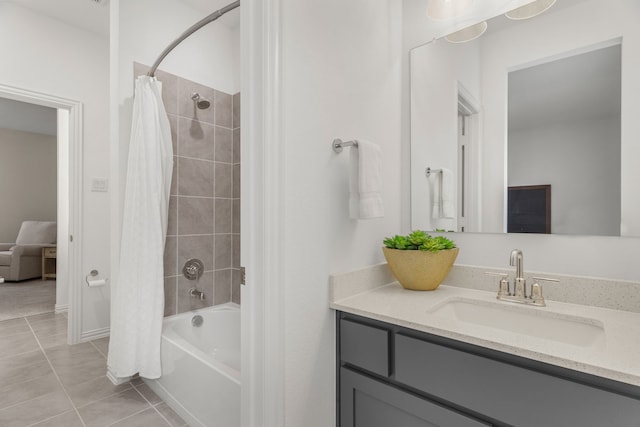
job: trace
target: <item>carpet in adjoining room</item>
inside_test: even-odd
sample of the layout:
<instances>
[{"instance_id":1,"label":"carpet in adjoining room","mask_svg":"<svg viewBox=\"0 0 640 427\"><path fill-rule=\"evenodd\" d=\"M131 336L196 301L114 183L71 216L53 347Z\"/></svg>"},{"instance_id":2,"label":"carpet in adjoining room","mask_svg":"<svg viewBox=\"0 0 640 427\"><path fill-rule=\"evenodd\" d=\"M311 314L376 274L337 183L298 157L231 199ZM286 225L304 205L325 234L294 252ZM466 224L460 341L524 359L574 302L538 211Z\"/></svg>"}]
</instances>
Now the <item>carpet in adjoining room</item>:
<instances>
[{"instance_id":1,"label":"carpet in adjoining room","mask_svg":"<svg viewBox=\"0 0 640 427\"><path fill-rule=\"evenodd\" d=\"M45 281L39 280L30 280L19 282L10 282L0 283L0 321L42 313L51 312L55 311L56 291L56 281L50 280Z\"/></svg>"}]
</instances>

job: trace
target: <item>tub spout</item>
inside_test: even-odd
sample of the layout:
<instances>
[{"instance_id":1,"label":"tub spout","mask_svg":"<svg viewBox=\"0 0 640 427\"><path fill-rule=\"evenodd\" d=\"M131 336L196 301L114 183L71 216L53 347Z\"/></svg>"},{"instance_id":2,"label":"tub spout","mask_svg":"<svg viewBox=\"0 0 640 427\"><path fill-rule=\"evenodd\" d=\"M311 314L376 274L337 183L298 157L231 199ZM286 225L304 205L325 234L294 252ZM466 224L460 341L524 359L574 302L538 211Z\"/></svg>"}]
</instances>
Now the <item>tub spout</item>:
<instances>
[{"instance_id":1,"label":"tub spout","mask_svg":"<svg viewBox=\"0 0 640 427\"><path fill-rule=\"evenodd\" d=\"M189 295L198 299L203 300L205 299L205 296L203 292L198 290L195 288L191 288L189 291Z\"/></svg>"}]
</instances>

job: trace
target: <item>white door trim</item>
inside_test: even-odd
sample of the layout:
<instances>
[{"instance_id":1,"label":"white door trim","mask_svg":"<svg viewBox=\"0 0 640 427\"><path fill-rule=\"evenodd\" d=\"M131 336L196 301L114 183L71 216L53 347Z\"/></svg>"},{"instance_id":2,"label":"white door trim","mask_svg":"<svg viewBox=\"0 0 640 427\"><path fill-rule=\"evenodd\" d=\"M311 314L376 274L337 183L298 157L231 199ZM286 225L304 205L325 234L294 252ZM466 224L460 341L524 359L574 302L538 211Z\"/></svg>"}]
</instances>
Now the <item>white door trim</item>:
<instances>
[{"instance_id":1,"label":"white door trim","mask_svg":"<svg viewBox=\"0 0 640 427\"><path fill-rule=\"evenodd\" d=\"M58 221L57 282L68 283L68 301L56 301L56 311L62 311L68 306L68 342L71 344L79 342L81 324L80 320L81 288L81 267L82 241L81 237L82 223L82 170L83 106L81 102L43 93L4 85L0 85L0 96L10 99L63 110L59 115L58 126L58 181L68 185L58 185ZM67 118L68 127L60 126L60 122Z\"/></svg>"},{"instance_id":2,"label":"white door trim","mask_svg":"<svg viewBox=\"0 0 640 427\"><path fill-rule=\"evenodd\" d=\"M284 214L284 174L282 162L285 156L282 134L282 103L280 93L280 0L246 1L241 8L241 61L243 72L241 87L242 158L241 179L241 257L247 273L247 285L242 287L241 295L242 339L242 427L285 426L284 365L285 354L284 349Z\"/></svg>"}]
</instances>

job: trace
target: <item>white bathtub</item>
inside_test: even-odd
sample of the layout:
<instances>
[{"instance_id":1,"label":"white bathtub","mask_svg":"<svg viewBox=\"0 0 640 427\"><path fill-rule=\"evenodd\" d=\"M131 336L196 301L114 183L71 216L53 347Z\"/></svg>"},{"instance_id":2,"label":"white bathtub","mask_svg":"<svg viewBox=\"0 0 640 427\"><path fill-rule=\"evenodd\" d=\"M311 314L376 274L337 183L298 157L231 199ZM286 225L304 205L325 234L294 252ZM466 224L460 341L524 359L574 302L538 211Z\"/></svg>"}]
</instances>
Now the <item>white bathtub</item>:
<instances>
[{"instance_id":1,"label":"white bathtub","mask_svg":"<svg viewBox=\"0 0 640 427\"><path fill-rule=\"evenodd\" d=\"M220 427L240 427L240 312L238 304L229 303L165 318L163 326L161 354L162 360L162 375L159 380L144 380L159 396L191 426ZM202 316L204 322L199 327L191 325L194 315Z\"/></svg>"}]
</instances>

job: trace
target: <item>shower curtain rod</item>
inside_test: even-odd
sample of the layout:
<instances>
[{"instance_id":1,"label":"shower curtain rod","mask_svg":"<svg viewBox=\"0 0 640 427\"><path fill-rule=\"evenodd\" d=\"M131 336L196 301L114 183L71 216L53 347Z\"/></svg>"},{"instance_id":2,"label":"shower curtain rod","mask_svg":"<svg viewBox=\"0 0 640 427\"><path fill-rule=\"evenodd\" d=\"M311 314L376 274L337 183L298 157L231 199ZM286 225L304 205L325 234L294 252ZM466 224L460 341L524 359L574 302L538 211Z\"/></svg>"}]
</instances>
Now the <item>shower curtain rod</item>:
<instances>
[{"instance_id":1,"label":"shower curtain rod","mask_svg":"<svg viewBox=\"0 0 640 427\"><path fill-rule=\"evenodd\" d=\"M240 6L240 0L234 2L214 12L196 23L183 32L183 34L171 43L159 56L152 66L147 75L151 77L154 77L156 70L165 57L177 46L189 36L204 26L216 20L228 12Z\"/></svg>"}]
</instances>

